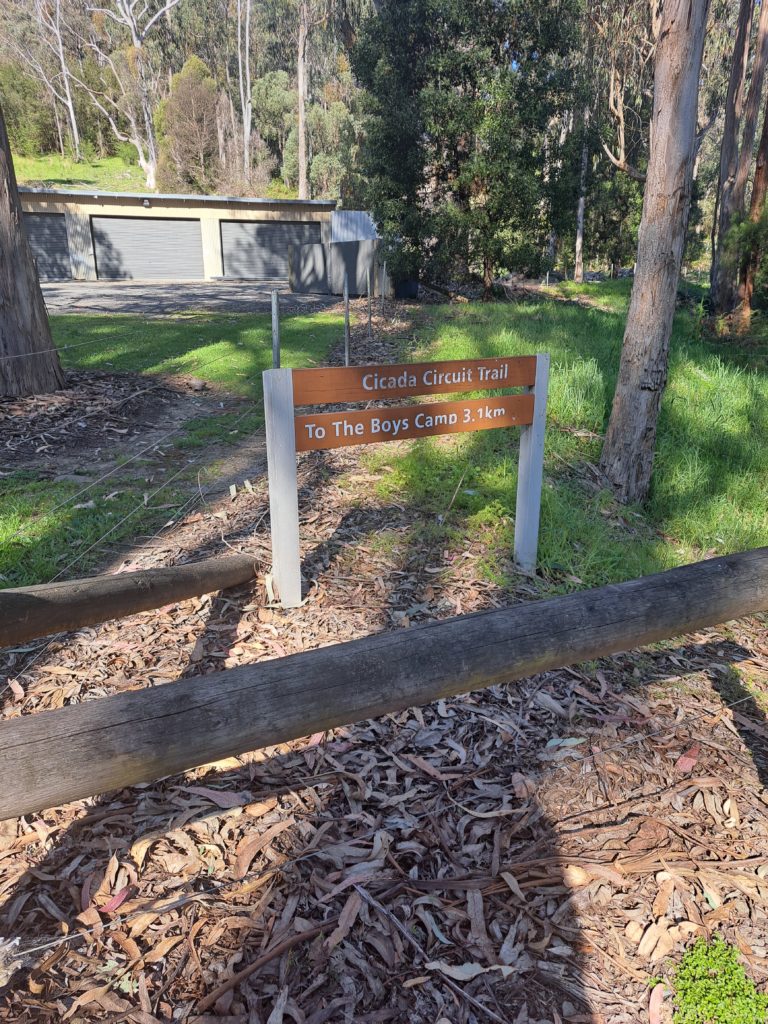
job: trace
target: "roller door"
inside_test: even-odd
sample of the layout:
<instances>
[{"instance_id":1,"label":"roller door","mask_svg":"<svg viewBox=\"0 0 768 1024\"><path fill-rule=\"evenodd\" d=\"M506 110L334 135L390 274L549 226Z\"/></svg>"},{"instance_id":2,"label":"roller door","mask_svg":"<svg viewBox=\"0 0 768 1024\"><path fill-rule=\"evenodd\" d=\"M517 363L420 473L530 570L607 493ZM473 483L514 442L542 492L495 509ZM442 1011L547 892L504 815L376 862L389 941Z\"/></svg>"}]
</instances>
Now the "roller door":
<instances>
[{"instance_id":1,"label":"roller door","mask_svg":"<svg viewBox=\"0 0 768 1024\"><path fill-rule=\"evenodd\" d=\"M321 227L320 223L296 222L263 222L221 221L221 234L224 276L230 278L261 279L287 279L289 250L291 245L321 242Z\"/></svg>"},{"instance_id":2,"label":"roller door","mask_svg":"<svg viewBox=\"0 0 768 1024\"><path fill-rule=\"evenodd\" d=\"M178 280L199 280L204 278L201 226L198 219L177 219L110 217L91 217L98 279Z\"/></svg>"},{"instance_id":3,"label":"roller door","mask_svg":"<svg viewBox=\"0 0 768 1024\"><path fill-rule=\"evenodd\" d=\"M71 278L71 265L65 218L64 214L28 213L24 215L24 223L31 250L37 266L39 276L41 280L58 280Z\"/></svg>"}]
</instances>

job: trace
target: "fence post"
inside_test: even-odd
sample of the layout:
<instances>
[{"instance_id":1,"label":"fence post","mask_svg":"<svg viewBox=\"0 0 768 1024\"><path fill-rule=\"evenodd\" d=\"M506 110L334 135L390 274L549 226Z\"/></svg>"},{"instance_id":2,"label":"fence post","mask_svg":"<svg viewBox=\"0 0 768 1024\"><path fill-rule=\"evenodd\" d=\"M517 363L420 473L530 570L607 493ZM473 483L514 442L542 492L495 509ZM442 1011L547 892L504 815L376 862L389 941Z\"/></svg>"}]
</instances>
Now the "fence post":
<instances>
[{"instance_id":1,"label":"fence post","mask_svg":"<svg viewBox=\"0 0 768 1024\"><path fill-rule=\"evenodd\" d=\"M538 353L536 357L536 370L534 388L534 410L532 423L521 430L515 521L514 554L515 562L526 571L533 572L536 568L543 469L546 410L550 358L549 354Z\"/></svg>"},{"instance_id":2,"label":"fence post","mask_svg":"<svg viewBox=\"0 0 768 1024\"><path fill-rule=\"evenodd\" d=\"M274 370L280 368L280 337L279 314L279 295L277 290L271 290L271 297L272 333L272 361Z\"/></svg>"},{"instance_id":3,"label":"fence post","mask_svg":"<svg viewBox=\"0 0 768 1024\"><path fill-rule=\"evenodd\" d=\"M292 369L272 369L262 374L265 413L272 549L272 575L277 593L283 607L298 607L301 603L301 582L296 455Z\"/></svg>"},{"instance_id":4,"label":"fence post","mask_svg":"<svg viewBox=\"0 0 768 1024\"><path fill-rule=\"evenodd\" d=\"M345 366L350 366L350 335L349 312L349 287L348 272L345 270L344 279L344 332L345 354Z\"/></svg>"},{"instance_id":5,"label":"fence post","mask_svg":"<svg viewBox=\"0 0 768 1024\"><path fill-rule=\"evenodd\" d=\"M384 314L385 282L386 280L386 262L384 261L381 266L380 281L380 309L382 318Z\"/></svg>"},{"instance_id":6,"label":"fence post","mask_svg":"<svg viewBox=\"0 0 768 1024\"><path fill-rule=\"evenodd\" d=\"M371 268L369 264L366 270L367 291L368 307L368 339L372 340L372 279Z\"/></svg>"}]
</instances>

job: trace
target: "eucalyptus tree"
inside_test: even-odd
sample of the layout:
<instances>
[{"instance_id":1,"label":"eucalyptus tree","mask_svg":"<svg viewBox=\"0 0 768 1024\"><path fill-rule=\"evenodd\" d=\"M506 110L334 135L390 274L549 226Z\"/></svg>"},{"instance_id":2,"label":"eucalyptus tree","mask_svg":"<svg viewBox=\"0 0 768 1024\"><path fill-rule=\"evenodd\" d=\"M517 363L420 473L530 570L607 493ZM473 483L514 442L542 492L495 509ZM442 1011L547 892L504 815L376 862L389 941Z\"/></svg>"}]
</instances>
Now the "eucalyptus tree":
<instances>
[{"instance_id":1,"label":"eucalyptus tree","mask_svg":"<svg viewBox=\"0 0 768 1024\"><path fill-rule=\"evenodd\" d=\"M741 0L739 10L727 97L721 146L718 186L718 202L710 278L711 300L714 311L728 313L734 308L738 294L737 281L740 260L739 243L742 234L737 228L745 213L747 184L752 167L754 144L768 56L768 4L761 2L757 28L753 33L754 0ZM750 47L753 55L750 64Z\"/></svg>"},{"instance_id":2,"label":"eucalyptus tree","mask_svg":"<svg viewBox=\"0 0 768 1024\"><path fill-rule=\"evenodd\" d=\"M167 88L168 70L153 52L153 43L162 24L181 0L110 0L109 6L86 6L87 21L79 30L79 45L91 58L90 69L96 69L96 75L89 75L81 60L80 71L73 78L107 122L116 139L130 143L136 151L138 163L145 173L147 188L155 189L158 163L158 147L154 116L157 105Z\"/></svg>"},{"instance_id":3,"label":"eucalyptus tree","mask_svg":"<svg viewBox=\"0 0 768 1024\"><path fill-rule=\"evenodd\" d=\"M636 273L625 331L617 386L601 458L601 468L620 500L627 502L643 501L648 495L652 472L658 415L667 376L669 346L690 203L695 157L700 78L709 0L656 0L653 10L656 41L651 144L644 191L643 211L639 234Z\"/></svg>"},{"instance_id":4,"label":"eucalyptus tree","mask_svg":"<svg viewBox=\"0 0 768 1024\"><path fill-rule=\"evenodd\" d=\"M34 261L25 234L21 206L3 113L0 107L0 397L11 397L52 391L62 388L65 382L58 355L53 344L45 306Z\"/></svg>"}]
</instances>

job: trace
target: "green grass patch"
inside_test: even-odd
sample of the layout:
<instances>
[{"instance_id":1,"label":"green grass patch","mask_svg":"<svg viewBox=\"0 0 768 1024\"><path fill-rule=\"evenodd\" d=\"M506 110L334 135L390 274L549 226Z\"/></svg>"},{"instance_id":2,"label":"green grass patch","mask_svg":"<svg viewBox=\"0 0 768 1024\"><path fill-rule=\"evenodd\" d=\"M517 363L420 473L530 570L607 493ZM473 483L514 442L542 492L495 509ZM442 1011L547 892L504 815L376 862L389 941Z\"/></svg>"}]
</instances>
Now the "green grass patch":
<instances>
[{"instance_id":1,"label":"green grass patch","mask_svg":"<svg viewBox=\"0 0 768 1024\"><path fill-rule=\"evenodd\" d=\"M145 177L139 166L127 163L120 157L108 157L91 161L76 162L56 153L33 157L15 155L13 159L17 180L20 185L78 190L97 188L107 191L126 192L148 192Z\"/></svg>"},{"instance_id":2,"label":"green grass patch","mask_svg":"<svg viewBox=\"0 0 768 1024\"><path fill-rule=\"evenodd\" d=\"M188 313L152 319L133 315L60 315L51 317L54 341L61 350L64 365L71 368L117 372L137 372L149 375L192 376L239 394L261 399L261 372L271 366L271 320L268 314L251 315ZM343 328L343 320L330 312L284 318L281 323L281 363L287 367L307 366L322 361Z\"/></svg>"},{"instance_id":3,"label":"green grass patch","mask_svg":"<svg viewBox=\"0 0 768 1024\"><path fill-rule=\"evenodd\" d=\"M60 508L89 482L85 465L82 482L39 480L31 473L21 472L4 477L0 489L0 584L8 587L30 585L50 580L74 558L83 555L68 575L78 576L99 565L110 545L159 528L197 485L199 471L203 468L202 486L214 478L211 465L215 458L206 451L213 445L234 444L263 426L261 372L271 366L271 322L269 316L189 314L152 319L123 315L72 315L51 317L53 334L66 367L113 372L139 372L150 380L154 375L196 377L226 392L253 400L251 406L190 420L168 441L183 452L160 467L137 460ZM288 368L322 362L343 329L343 320L329 313L284 318L281 327L281 361ZM152 499L151 493L180 468L184 471ZM102 547L86 552L108 529L112 531ZM193 460L187 469L182 458Z\"/></svg>"},{"instance_id":4,"label":"green grass patch","mask_svg":"<svg viewBox=\"0 0 768 1024\"><path fill-rule=\"evenodd\" d=\"M622 280L577 286L567 281L557 288L570 296L583 295L593 306L542 299L525 304L445 306L433 309L416 356L431 359L455 359L550 352L552 356L539 561L554 591L630 578L694 560L705 552L728 552L768 543L768 447L758 440L768 435L768 374L752 366L734 347L700 340L697 319L686 309L676 315L671 350L669 382L662 406L652 492L647 508L623 508L597 487L589 465L597 463L616 381L631 282ZM459 487L451 514L469 542L477 531L478 515L499 523L500 565L508 558L513 530L517 476L518 431L503 430L463 435L455 439L424 439L396 459L380 450L370 456L373 467L386 461L393 469L381 482L382 492L439 515Z\"/></svg>"},{"instance_id":5,"label":"green grass patch","mask_svg":"<svg viewBox=\"0 0 768 1024\"><path fill-rule=\"evenodd\" d=\"M753 981L747 977L736 949L716 933L711 942L699 937L694 945L688 948L672 977L675 1009L673 1017L674 1024L764 1024L768 1018L768 996L758 993Z\"/></svg>"},{"instance_id":6,"label":"green grass patch","mask_svg":"<svg viewBox=\"0 0 768 1024\"><path fill-rule=\"evenodd\" d=\"M63 577L84 575L102 561L104 548L108 549L119 541L135 537L138 533L156 530L172 517L184 500L189 486L197 479L193 466L160 491L163 481L178 470L178 466L159 472L156 468L143 477L133 464L131 474L118 480L116 475L109 480L110 486L99 486L74 498L87 481L52 482L38 479L31 473L19 472L4 478L0 496L0 584L4 587L32 585L50 580L77 558L77 564ZM70 497L75 499L62 507L56 508ZM108 532L102 546L97 543Z\"/></svg>"}]
</instances>

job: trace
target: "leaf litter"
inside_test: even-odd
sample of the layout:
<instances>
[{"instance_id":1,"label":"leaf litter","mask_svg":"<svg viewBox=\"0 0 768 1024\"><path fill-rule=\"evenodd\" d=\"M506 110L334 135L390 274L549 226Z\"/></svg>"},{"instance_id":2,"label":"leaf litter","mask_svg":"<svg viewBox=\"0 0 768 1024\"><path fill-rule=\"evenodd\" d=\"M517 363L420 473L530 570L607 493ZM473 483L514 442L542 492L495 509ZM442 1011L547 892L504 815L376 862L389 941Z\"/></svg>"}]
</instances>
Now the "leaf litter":
<instances>
[{"instance_id":1,"label":"leaf litter","mask_svg":"<svg viewBox=\"0 0 768 1024\"><path fill-rule=\"evenodd\" d=\"M171 778L0 824L0 1021L244 1021L254 1024L345 1022L630 1022L663 1019L662 996L647 986L694 937L720 931L737 945L760 987L768 981L768 793L762 696L768 687L766 620L756 617L645 649L420 707L211 764ZM356 448L301 458L302 553L310 590L303 608L287 611L271 606L265 573L269 560L266 484L262 477L191 514L150 545L118 555L112 570L177 563L234 548L255 554L263 571L254 585L79 631L48 644L36 663L24 669L36 645L5 653L3 668L17 685L2 693L7 718L294 653L424 621L530 600L537 595L527 576L506 591L481 579L482 539L461 551L408 546L407 530L430 517L420 509L380 499ZM377 323L378 340L369 349L359 327L355 344L362 361L391 358L395 339L407 330L400 313ZM371 542L382 530L400 534L403 542L383 547Z\"/></svg>"}]
</instances>

